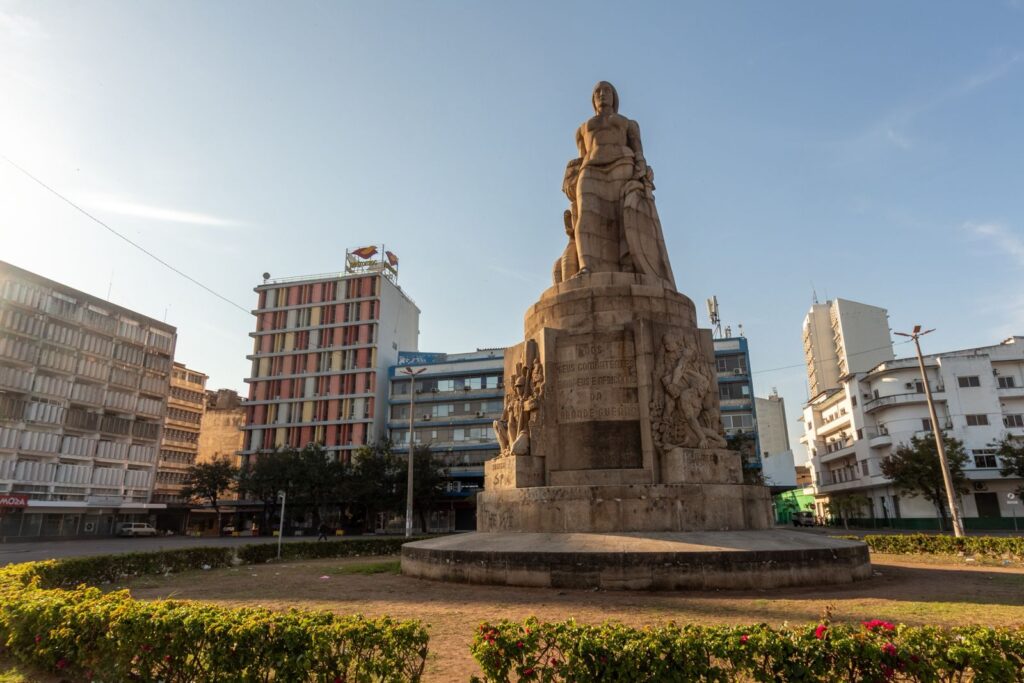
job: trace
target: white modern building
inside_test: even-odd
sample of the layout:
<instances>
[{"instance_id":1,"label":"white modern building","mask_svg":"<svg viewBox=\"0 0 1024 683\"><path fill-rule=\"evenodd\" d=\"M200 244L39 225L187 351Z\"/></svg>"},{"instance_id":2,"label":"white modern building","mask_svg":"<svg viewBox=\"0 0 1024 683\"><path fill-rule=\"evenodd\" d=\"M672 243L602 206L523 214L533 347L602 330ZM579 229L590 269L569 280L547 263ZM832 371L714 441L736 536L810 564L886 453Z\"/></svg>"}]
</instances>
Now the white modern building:
<instances>
[{"instance_id":1,"label":"white modern building","mask_svg":"<svg viewBox=\"0 0 1024 683\"><path fill-rule=\"evenodd\" d=\"M850 373L863 372L894 357L892 349L886 309L838 298L822 304L814 303L803 322L803 341L810 395L815 396L825 391L839 386L840 378Z\"/></svg>"},{"instance_id":2,"label":"white modern building","mask_svg":"<svg viewBox=\"0 0 1024 683\"><path fill-rule=\"evenodd\" d=\"M772 394L766 398L755 397L755 413L763 476L773 489L790 489L796 487L796 474L793 455L786 424L784 399L774 389Z\"/></svg>"},{"instance_id":3,"label":"white modern building","mask_svg":"<svg viewBox=\"0 0 1024 683\"><path fill-rule=\"evenodd\" d=\"M905 528L937 528L937 513L932 504L920 497L904 497L881 473L881 463L901 444L908 443L913 436L924 436L932 430L917 358L885 360L866 371L840 376L839 386L820 392L803 408L804 442L809 454L818 514L826 517L826 503L835 498L855 494L869 498L861 516ZM963 443L968 459L964 470L970 482L970 492L960 497L960 508L967 528L1013 528L1012 516L1024 515L1006 496L1022 483L1019 479L1002 477L992 444L1007 434L1024 439L1024 337L1014 336L996 345L925 356L926 372L936 405L940 429Z\"/></svg>"}]
</instances>

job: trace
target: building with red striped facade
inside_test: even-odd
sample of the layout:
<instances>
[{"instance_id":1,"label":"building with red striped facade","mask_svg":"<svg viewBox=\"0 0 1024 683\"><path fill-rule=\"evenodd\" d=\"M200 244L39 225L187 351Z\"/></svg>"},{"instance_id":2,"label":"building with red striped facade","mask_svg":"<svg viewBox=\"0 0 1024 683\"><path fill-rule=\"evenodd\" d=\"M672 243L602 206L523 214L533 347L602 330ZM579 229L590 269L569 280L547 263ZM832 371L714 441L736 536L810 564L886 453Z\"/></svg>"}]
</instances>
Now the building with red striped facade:
<instances>
[{"instance_id":1,"label":"building with red striped facade","mask_svg":"<svg viewBox=\"0 0 1024 683\"><path fill-rule=\"evenodd\" d=\"M299 448L317 442L341 459L347 459L355 449L384 437L388 402L388 368L396 364L399 350L417 349L419 308L396 284L397 270L386 261L367 261L349 255L345 273L268 279L254 289L258 296L253 354L246 412L243 463L253 455L283 447Z\"/></svg>"}]
</instances>

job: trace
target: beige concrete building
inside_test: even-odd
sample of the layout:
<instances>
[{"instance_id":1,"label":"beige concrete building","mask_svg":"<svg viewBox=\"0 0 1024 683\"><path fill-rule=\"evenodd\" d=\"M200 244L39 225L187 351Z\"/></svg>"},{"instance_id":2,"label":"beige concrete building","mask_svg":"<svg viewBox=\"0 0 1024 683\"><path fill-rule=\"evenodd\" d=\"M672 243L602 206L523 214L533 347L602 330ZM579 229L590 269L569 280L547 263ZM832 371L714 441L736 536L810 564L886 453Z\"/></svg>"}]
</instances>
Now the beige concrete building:
<instances>
[{"instance_id":1,"label":"beige concrete building","mask_svg":"<svg viewBox=\"0 0 1024 683\"><path fill-rule=\"evenodd\" d=\"M197 462L209 462L219 457L228 456L237 464L238 454L243 448L244 440L245 410L237 392L227 389L206 392L206 409L203 416L198 445Z\"/></svg>"},{"instance_id":2,"label":"beige concrete building","mask_svg":"<svg viewBox=\"0 0 1024 683\"><path fill-rule=\"evenodd\" d=\"M813 398L822 392L839 386L841 377L850 373L864 372L878 364L894 358L888 324L888 315L886 309L837 298L822 304L814 303L804 320L802 334L810 394Z\"/></svg>"},{"instance_id":3,"label":"beige concrete building","mask_svg":"<svg viewBox=\"0 0 1024 683\"><path fill-rule=\"evenodd\" d=\"M181 496L187 469L195 463L201 422L205 406L205 386L207 375L188 368L182 363L175 362L171 373L170 390L153 496L154 502L162 502L182 507L185 502Z\"/></svg>"}]
</instances>

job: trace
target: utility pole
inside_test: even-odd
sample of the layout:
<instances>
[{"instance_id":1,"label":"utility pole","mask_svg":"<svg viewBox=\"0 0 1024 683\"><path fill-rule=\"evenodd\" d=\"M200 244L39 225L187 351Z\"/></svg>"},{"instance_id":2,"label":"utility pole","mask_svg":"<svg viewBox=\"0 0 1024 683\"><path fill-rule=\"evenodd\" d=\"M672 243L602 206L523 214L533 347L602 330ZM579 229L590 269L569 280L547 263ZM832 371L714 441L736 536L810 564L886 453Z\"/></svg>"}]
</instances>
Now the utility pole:
<instances>
[{"instance_id":1,"label":"utility pole","mask_svg":"<svg viewBox=\"0 0 1024 683\"><path fill-rule=\"evenodd\" d=\"M415 434L414 430L415 390L415 377L428 368L414 369L410 367L401 368L401 373L410 377L409 437L408 463L407 474L407 497L406 504L405 537L408 538L412 536L413 510L414 458Z\"/></svg>"},{"instance_id":2,"label":"utility pole","mask_svg":"<svg viewBox=\"0 0 1024 683\"><path fill-rule=\"evenodd\" d=\"M941 466L953 531L956 537L964 537L964 532L962 523L957 505L944 447L943 434L940 428L936 412L919 342L919 337L933 332L934 328L921 332L921 325L915 325L911 333L894 332L900 336L910 337L914 341L931 421L931 425Z\"/></svg>"}]
</instances>

